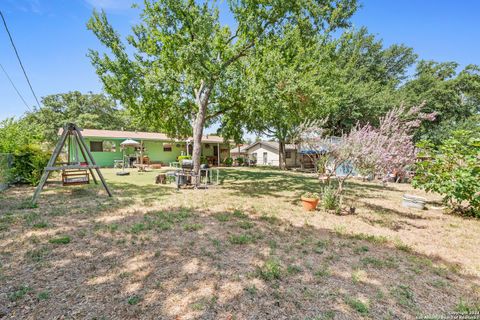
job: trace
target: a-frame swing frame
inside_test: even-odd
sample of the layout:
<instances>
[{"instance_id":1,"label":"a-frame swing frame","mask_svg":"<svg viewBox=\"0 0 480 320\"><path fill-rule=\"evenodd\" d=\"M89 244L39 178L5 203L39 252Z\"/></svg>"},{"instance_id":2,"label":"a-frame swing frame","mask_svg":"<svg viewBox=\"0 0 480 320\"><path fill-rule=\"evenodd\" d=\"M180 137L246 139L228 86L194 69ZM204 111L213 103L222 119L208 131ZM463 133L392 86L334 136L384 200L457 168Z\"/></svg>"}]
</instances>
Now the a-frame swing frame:
<instances>
[{"instance_id":1,"label":"a-frame swing frame","mask_svg":"<svg viewBox=\"0 0 480 320\"><path fill-rule=\"evenodd\" d=\"M40 181L36 189L32 199L32 204L36 203L41 192L46 183L51 172L68 169L88 169L95 183L98 184L98 183L93 170L97 172L99 178L109 197L113 196L107 185L98 165L96 163L90 151L87 147L83 137L81 133L81 129L77 127L74 123L67 123L64 127L60 138L44 171ZM68 165L54 166L66 142L69 137L72 137L76 142L87 165Z\"/></svg>"}]
</instances>

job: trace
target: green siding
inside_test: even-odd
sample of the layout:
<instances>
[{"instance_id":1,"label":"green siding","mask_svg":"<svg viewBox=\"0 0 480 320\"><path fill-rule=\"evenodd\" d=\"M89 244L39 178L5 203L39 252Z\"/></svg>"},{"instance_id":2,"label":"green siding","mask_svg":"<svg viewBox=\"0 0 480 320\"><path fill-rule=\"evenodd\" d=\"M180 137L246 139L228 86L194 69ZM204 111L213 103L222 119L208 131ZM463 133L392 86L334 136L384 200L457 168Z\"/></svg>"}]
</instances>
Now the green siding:
<instances>
[{"instance_id":1,"label":"green siding","mask_svg":"<svg viewBox=\"0 0 480 320\"><path fill-rule=\"evenodd\" d=\"M177 161L177 159L182 153L186 154L186 142L175 142L148 140L143 141L145 148L145 156L148 156L152 162L160 162L164 164L167 164L171 162ZM102 167L112 167L114 164L114 160L122 160L122 151L119 144L126 139L100 138L85 138L86 144L90 151L90 141L109 141L115 143L116 148L115 152L91 152L97 164ZM213 147L217 145L217 143L202 143L202 156L213 156ZM172 146L172 151L166 153L163 149L163 144L168 144ZM134 154L134 148L127 148L125 151L125 155ZM225 148L229 148L228 144L220 144L220 149ZM80 161L84 162L84 160L79 150L79 155ZM72 161L74 152L71 152L70 160ZM222 155L222 162L226 156ZM206 144L210 145L206 148Z\"/></svg>"},{"instance_id":2,"label":"green siding","mask_svg":"<svg viewBox=\"0 0 480 320\"><path fill-rule=\"evenodd\" d=\"M185 145L184 143L161 141L157 141L145 140L144 143L146 151L145 154L149 157L151 161L156 162L161 162L165 164L176 161L178 156L180 156L183 150L185 153ZM171 145L173 151L163 151L164 144Z\"/></svg>"}]
</instances>

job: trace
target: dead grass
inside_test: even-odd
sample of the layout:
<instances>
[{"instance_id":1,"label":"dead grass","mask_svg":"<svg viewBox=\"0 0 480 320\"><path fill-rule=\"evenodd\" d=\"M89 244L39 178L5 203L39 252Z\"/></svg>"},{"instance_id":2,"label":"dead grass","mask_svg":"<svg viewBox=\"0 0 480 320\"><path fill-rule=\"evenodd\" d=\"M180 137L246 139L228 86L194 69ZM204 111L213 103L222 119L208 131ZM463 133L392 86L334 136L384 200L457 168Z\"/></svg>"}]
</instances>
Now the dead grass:
<instances>
[{"instance_id":1,"label":"dead grass","mask_svg":"<svg viewBox=\"0 0 480 320\"><path fill-rule=\"evenodd\" d=\"M68 318L263 319L289 318L300 319L412 318L419 315L442 314L456 310L477 310L480 292L479 221L442 214L440 210L413 211L400 207L401 194L412 191L408 185L392 185L385 189L373 183L350 182L346 201L357 206L357 215L339 216L321 211L310 213L302 210L298 200L301 192L317 190L319 184L312 176L261 169L222 170L222 185L208 190L175 190L174 186L153 185L154 172L141 175L135 172L119 181L112 170L104 170L115 195L113 199L106 198L100 188L89 186L75 188L49 187L35 208L26 205L33 188L17 187L0 194L0 318ZM438 198L427 196L434 202Z\"/></svg>"}]
</instances>

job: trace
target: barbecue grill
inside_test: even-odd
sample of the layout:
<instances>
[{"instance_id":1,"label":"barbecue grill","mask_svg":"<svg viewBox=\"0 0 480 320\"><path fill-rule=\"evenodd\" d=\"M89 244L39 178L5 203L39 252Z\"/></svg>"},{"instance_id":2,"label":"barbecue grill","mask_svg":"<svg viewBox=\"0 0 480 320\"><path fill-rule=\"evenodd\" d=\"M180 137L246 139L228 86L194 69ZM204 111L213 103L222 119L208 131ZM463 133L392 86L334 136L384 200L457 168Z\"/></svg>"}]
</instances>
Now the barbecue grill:
<instances>
[{"instance_id":1,"label":"barbecue grill","mask_svg":"<svg viewBox=\"0 0 480 320\"><path fill-rule=\"evenodd\" d=\"M175 173L175 181L178 189L182 186L187 186L192 185L193 167L193 160L186 159L181 161L180 167ZM200 179L200 184L204 184L206 188L209 182L210 184L209 168L207 164L201 164L199 173Z\"/></svg>"}]
</instances>

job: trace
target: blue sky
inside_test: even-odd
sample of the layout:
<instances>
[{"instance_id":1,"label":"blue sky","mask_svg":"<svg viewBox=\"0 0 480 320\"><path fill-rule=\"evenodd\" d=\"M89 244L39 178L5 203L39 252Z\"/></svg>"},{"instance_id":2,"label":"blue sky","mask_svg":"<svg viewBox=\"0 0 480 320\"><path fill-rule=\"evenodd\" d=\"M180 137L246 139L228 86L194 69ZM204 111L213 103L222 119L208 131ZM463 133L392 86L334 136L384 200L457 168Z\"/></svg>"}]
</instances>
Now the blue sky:
<instances>
[{"instance_id":1,"label":"blue sky","mask_svg":"<svg viewBox=\"0 0 480 320\"><path fill-rule=\"evenodd\" d=\"M0 0L0 9L4 14L34 89L39 97L51 94L78 90L82 92L101 92L102 87L86 55L89 48L100 49L99 43L85 25L94 7L106 9L111 23L125 36L138 18L138 10L129 8L133 0ZM445 0L362 0L362 7L355 15L352 20L354 27L366 26L370 32L383 39L385 44L402 43L414 48L415 52L423 59L442 61L457 61L463 66L470 64L480 64L480 20L478 16L480 9L480 0L461 0L457 1ZM35 104L9 42L3 26L0 30L0 61L30 106ZM28 111L0 69L0 120L7 117L18 116ZM227 24L231 21L226 13L221 19ZM225 2L220 5L225 8Z\"/></svg>"}]
</instances>

